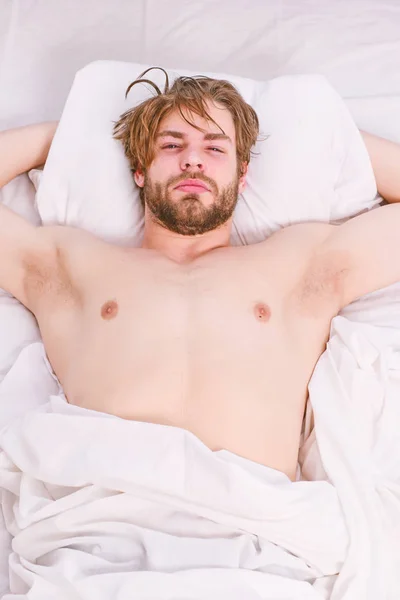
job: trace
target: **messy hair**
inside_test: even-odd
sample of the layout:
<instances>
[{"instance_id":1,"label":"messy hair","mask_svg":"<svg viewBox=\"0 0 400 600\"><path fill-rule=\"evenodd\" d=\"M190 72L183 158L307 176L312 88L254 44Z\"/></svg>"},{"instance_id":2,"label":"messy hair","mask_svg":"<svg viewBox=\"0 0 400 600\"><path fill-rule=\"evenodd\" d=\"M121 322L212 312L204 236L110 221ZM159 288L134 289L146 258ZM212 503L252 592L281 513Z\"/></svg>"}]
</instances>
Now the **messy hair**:
<instances>
[{"instance_id":1,"label":"messy hair","mask_svg":"<svg viewBox=\"0 0 400 600\"><path fill-rule=\"evenodd\" d=\"M134 173L139 167L144 171L149 167L154 158L156 137L161 121L174 110L178 110L185 121L197 129L203 131L187 118L191 114L195 114L213 123L225 134L221 127L212 119L207 110L206 101L210 100L223 106L231 113L235 127L236 137L236 150L239 174L241 174L242 162L249 163L251 155L251 149L256 142L259 131L259 121L255 111L243 98L233 85L228 81L215 79L204 76L189 77L185 76L178 77L170 88L168 73L160 67L151 67L143 72L129 86L126 91L126 97L133 86L140 83L147 83L151 85L156 94L125 112L115 124L114 129L114 138L122 142L126 156ZM164 72L166 81L163 93L153 81L143 77L152 69L159 69Z\"/></svg>"}]
</instances>

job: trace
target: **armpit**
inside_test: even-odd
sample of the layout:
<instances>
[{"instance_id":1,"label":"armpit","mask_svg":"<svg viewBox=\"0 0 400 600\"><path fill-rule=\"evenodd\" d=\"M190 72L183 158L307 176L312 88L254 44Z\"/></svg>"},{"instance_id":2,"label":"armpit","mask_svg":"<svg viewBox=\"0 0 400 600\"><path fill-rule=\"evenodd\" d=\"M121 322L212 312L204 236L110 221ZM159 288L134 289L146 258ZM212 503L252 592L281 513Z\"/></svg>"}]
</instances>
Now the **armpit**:
<instances>
[{"instance_id":1,"label":"armpit","mask_svg":"<svg viewBox=\"0 0 400 600\"><path fill-rule=\"evenodd\" d=\"M44 300L55 300L72 301L76 300L77 293L72 283L65 262L63 253L58 247L49 253L31 254L24 259L24 292L29 304L33 305Z\"/></svg>"},{"instance_id":2,"label":"armpit","mask_svg":"<svg viewBox=\"0 0 400 600\"><path fill-rule=\"evenodd\" d=\"M342 305L343 292L346 280L350 272L350 264L348 253L344 252L333 251L313 257L307 270L299 285L296 295L296 299L301 310L319 317L326 312L327 307L333 306L337 306L339 311Z\"/></svg>"}]
</instances>

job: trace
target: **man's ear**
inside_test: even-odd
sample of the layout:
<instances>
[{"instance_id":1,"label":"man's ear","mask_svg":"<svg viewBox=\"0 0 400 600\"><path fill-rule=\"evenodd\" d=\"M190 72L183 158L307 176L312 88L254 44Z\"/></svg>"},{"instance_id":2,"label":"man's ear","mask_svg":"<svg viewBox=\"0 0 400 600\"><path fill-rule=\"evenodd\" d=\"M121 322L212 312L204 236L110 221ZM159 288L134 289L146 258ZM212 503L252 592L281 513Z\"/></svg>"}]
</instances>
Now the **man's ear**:
<instances>
[{"instance_id":1,"label":"man's ear","mask_svg":"<svg viewBox=\"0 0 400 600\"><path fill-rule=\"evenodd\" d=\"M242 173L239 180L239 193L241 193L245 187L246 183L246 179L248 170L248 164L247 162L243 162L242 164L241 173Z\"/></svg>"},{"instance_id":2,"label":"man's ear","mask_svg":"<svg viewBox=\"0 0 400 600\"><path fill-rule=\"evenodd\" d=\"M143 168L138 167L134 173L134 178L135 182L138 186L139 187L143 188L144 186L145 177L144 172L142 169Z\"/></svg>"}]
</instances>

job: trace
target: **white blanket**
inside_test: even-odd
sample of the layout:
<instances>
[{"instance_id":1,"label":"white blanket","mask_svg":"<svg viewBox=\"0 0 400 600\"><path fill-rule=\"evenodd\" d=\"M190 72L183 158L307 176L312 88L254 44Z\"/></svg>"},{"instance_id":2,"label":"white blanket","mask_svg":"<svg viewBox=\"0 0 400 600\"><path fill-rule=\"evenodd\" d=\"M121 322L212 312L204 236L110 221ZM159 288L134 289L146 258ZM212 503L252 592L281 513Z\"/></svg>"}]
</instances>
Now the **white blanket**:
<instances>
[{"instance_id":1,"label":"white blanket","mask_svg":"<svg viewBox=\"0 0 400 600\"><path fill-rule=\"evenodd\" d=\"M327 478L335 487L343 509L350 542L345 562L334 588L332 599L394 599L400 597L400 454L400 311L393 302L392 326L380 327L355 321L340 315L333 320L327 349L319 361L309 385L310 397L314 413L315 428L301 450L303 475L313 478L324 469ZM389 320L390 313L388 301L379 293L368 298L376 302L374 317L378 319L378 314L384 312ZM351 317L351 307L348 312Z\"/></svg>"},{"instance_id":2,"label":"white blanket","mask_svg":"<svg viewBox=\"0 0 400 600\"><path fill-rule=\"evenodd\" d=\"M26 414L4 428L0 436L0 476L6 525L14 537L11 561L11 588L18 598L41 599L205 599L308 599L373 600L399 597L400 481L400 329L369 326L340 316L333 320L330 342L313 375L310 390L316 426L302 447L303 476L308 477L325 470L329 481L290 481L282 474L224 451L211 452L196 436L179 428L130 421L70 406L59 396L52 396L47 404ZM17 597L5 594L4 600Z\"/></svg>"},{"instance_id":3,"label":"white blanket","mask_svg":"<svg viewBox=\"0 0 400 600\"><path fill-rule=\"evenodd\" d=\"M220 598L240 598L317 598L308 582L323 575L338 573L345 559L348 537L339 500L333 486L325 482L299 482L294 486L284 474L243 459L225 451L212 452L194 435L180 428L130 421L70 406L61 397L53 396L47 405L26 415L2 431L0 444L3 449L0 464L5 520L13 536L12 579L13 590L27 594L31 599L114 598Z\"/></svg>"}]
</instances>

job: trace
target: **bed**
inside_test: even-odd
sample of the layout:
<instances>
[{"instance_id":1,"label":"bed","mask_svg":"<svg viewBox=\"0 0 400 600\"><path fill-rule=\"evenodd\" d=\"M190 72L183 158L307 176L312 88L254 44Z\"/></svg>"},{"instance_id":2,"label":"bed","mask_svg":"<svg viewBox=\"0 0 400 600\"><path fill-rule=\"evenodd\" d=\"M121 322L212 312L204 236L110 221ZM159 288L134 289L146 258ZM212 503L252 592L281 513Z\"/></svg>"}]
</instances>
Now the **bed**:
<instances>
[{"instance_id":1,"label":"bed","mask_svg":"<svg viewBox=\"0 0 400 600\"><path fill-rule=\"evenodd\" d=\"M293 76L322 76L343 100L357 127L400 143L400 6L396 0L353 0L350 4L342 0L251 0L201 0L197 2L149 0L60 0L56 3L45 0L3 0L0 6L0 130L39 121L68 119L67 100L76 97L79 81L87 82L97 68L104 74L114 64L158 65L179 71L221 73L262 82ZM303 575L293 586L287 571L270 572L268 582L247 582L231 571L230 588L223 577L210 579L217 596L194 577L174 588L163 580L150 582L136 581L138 598L331 598L337 600L395 599L400 594L398 537L400 533L400 439L396 425L400 423L400 288L396 285L361 299L347 308L333 323L330 342L310 382L313 417L306 425L300 455L302 471L301 483L330 485L329 494L338 492L351 542L340 574L318 576ZM50 376L37 325L31 314L5 293L0 291L0 428L24 411L37 408L42 398L57 392L57 382ZM37 194L41 173L23 174L0 191L0 200L33 222L58 219L62 205L55 198L51 180L44 175ZM11 541L3 523L0 527L0 597L10 598L8 559ZM54 589L21 591L19 596L33 599L54 597ZM340 467L334 448L350 448L345 470ZM89 598L96 590L100 595L103 582L94 582L92 589L81 589L80 596L62 596ZM357 210L375 208L381 202L370 186L368 203ZM363 416L356 452L352 438L361 412ZM335 524L334 518L326 524L326 543L336 545L330 533ZM60 136L54 151L60 164L64 145ZM332 221L354 213L336 214L333 210L322 217ZM385 507L385 527L381 528L379 513ZM134 597L124 588L118 597ZM95 77L93 90L100 95L105 87L96 87ZM204 512L203 517L216 518L215 514ZM7 471L3 463L0 474Z\"/></svg>"}]
</instances>

